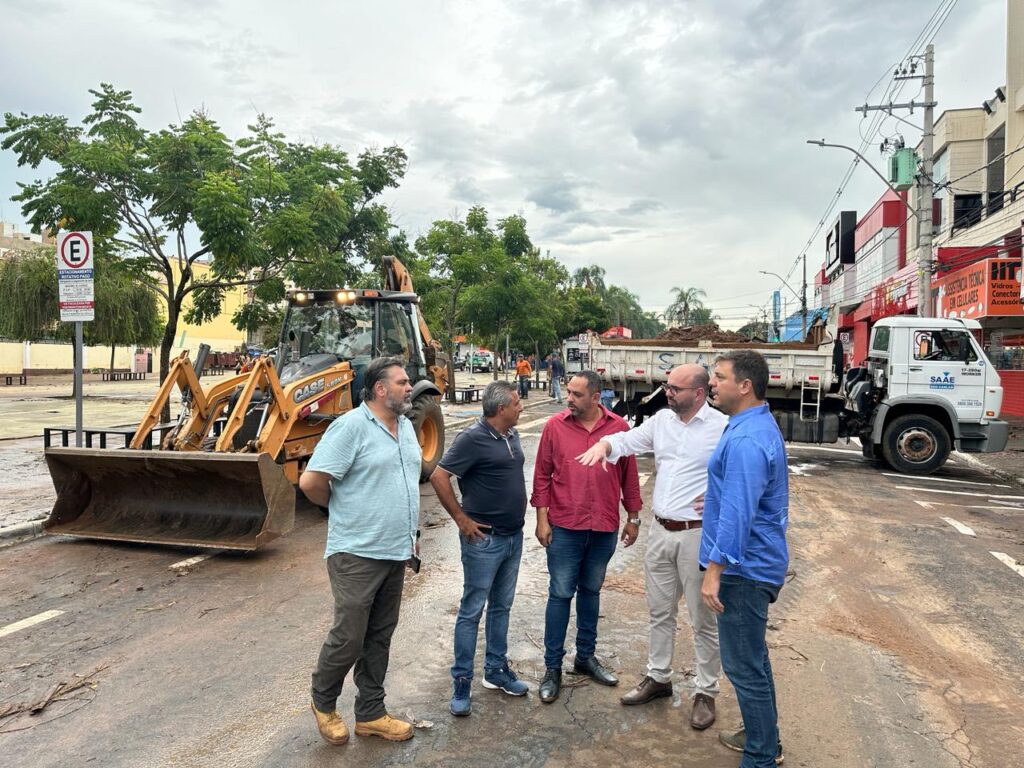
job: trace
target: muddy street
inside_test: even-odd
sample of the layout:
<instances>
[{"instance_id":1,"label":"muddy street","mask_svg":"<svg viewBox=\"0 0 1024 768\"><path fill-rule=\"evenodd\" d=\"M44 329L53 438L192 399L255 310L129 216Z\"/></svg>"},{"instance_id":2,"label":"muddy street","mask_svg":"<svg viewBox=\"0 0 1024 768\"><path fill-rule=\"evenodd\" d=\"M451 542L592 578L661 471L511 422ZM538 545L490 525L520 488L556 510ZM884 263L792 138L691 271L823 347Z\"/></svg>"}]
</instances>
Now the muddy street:
<instances>
[{"instance_id":1,"label":"muddy street","mask_svg":"<svg viewBox=\"0 0 1024 768\"><path fill-rule=\"evenodd\" d=\"M386 701L392 713L420 721L414 740L399 745L358 738L339 748L321 742L309 710L309 676L332 613L323 555L325 525L319 510L300 505L295 531L254 556L46 537L0 550L0 710L53 697L45 710L0 718L0 749L9 765L309 766L346 765L586 766L685 764L733 768L739 757L718 744L717 732L740 724L735 696L724 682L715 726L701 733L688 726L692 638L683 625L677 639L676 696L639 707L623 708L617 698L643 675L648 644L642 561L650 515L653 461L641 457L644 526L637 546L615 553L603 593L598 655L620 672L620 688L605 688L574 679L554 705L537 699L547 581L544 553L532 536L533 512L528 511L526 543L509 637L509 657L532 691L519 700L473 685L473 716L458 721L448 714L452 633L461 584L457 531L427 485L421 487L424 568L407 576L401 621L394 640ZM769 622L787 765L949 768L1018 766L1024 727L1023 600L1024 492L957 458L931 478L908 478L864 463L857 449L791 447L791 572ZM524 412L520 427L529 461L552 405ZM347 683L337 710L351 723L353 688Z\"/></svg>"}]
</instances>

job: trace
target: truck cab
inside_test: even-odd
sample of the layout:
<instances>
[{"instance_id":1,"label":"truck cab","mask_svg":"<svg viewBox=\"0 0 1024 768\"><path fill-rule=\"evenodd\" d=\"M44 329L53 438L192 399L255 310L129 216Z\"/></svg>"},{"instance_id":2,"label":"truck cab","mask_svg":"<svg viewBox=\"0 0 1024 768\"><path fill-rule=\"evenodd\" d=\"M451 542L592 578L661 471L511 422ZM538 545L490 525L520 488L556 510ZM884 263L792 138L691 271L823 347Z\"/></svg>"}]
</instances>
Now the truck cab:
<instances>
[{"instance_id":1,"label":"truck cab","mask_svg":"<svg viewBox=\"0 0 1024 768\"><path fill-rule=\"evenodd\" d=\"M888 462L902 471L924 474L942 466L950 450L985 453L1004 449L1008 436L1008 425L998 418L1002 401L1002 388L998 374L976 339L981 324L973 320L941 318L893 317L881 320L873 327L866 367L866 380L860 387L850 388L851 409L862 412L871 408L861 438L867 456L879 449ZM864 386L873 390L873 396L865 407Z\"/></svg>"}]
</instances>

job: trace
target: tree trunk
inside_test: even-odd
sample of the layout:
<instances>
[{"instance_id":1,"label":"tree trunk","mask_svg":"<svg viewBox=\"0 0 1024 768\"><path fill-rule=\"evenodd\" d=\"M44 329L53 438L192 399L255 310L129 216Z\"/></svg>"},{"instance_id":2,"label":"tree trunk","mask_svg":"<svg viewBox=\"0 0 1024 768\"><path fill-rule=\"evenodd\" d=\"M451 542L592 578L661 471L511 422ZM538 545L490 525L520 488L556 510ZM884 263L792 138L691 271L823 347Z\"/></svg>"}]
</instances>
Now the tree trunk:
<instances>
[{"instance_id":1,"label":"tree trunk","mask_svg":"<svg viewBox=\"0 0 1024 768\"><path fill-rule=\"evenodd\" d=\"M175 340L178 317L178 306L173 302L168 302L168 319L160 345L159 378L161 385L167 376L169 371L170 352ZM170 399L164 405L160 418L162 422L170 422Z\"/></svg>"},{"instance_id":2,"label":"tree trunk","mask_svg":"<svg viewBox=\"0 0 1024 768\"><path fill-rule=\"evenodd\" d=\"M494 339L494 344L492 348L492 380L497 381L498 379L498 365L497 363L499 355L500 334L500 330L496 332Z\"/></svg>"},{"instance_id":3,"label":"tree trunk","mask_svg":"<svg viewBox=\"0 0 1024 768\"><path fill-rule=\"evenodd\" d=\"M539 351L539 342L535 339L535 365L536 367L534 372L536 385L535 388L539 390L540 384L540 363L541 361Z\"/></svg>"},{"instance_id":4,"label":"tree trunk","mask_svg":"<svg viewBox=\"0 0 1024 768\"><path fill-rule=\"evenodd\" d=\"M113 343L111 346L111 352L109 370L112 374L113 370L114 372L116 347Z\"/></svg>"}]
</instances>

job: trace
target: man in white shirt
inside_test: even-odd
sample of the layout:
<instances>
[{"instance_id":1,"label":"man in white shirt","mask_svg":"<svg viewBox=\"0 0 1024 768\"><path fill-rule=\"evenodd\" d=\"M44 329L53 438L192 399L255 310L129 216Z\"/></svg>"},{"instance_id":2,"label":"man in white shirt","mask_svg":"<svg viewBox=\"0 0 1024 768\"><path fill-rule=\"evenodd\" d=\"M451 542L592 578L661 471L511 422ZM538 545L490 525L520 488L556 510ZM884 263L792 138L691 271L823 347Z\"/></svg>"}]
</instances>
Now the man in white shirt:
<instances>
[{"instance_id":1,"label":"man in white shirt","mask_svg":"<svg viewBox=\"0 0 1024 768\"><path fill-rule=\"evenodd\" d=\"M696 688L690 722L695 729L704 730L714 722L721 667L716 617L701 600L702 575L698 560L701 536L703 499L707 486L707 465L728 423L728 417L708 405L709 375L702 365L686 364L671 370L665 388L668 405L634 430L607 436L577 458L584 464L591 465L653 450L657 469L652 507L655 520L648 538L645 559L646 594L650 615L650 643L647 676L620 700L625 705L643 704L672 693L672 664L679 598L685 596L695 644Z\"/></svg>"}]
</instances>

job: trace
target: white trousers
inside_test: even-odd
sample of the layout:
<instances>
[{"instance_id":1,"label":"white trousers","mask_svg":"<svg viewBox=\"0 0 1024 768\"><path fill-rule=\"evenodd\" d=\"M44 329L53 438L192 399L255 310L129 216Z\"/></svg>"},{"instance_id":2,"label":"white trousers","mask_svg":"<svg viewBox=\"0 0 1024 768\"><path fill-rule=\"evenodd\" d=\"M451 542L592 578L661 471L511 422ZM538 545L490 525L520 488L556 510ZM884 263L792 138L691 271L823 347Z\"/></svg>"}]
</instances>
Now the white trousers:
<instances>
[{"instance_id":1,"label":"white trousers","mask_svg":"<svg viewBox=\"0 0 1024 768\"><path fill-rule=\"evenodd\" d=\"M645 560L646 593L650 616L650 637L648 675L659 683L671 682L679 599L685 596L690 625L693 630L695 649L696 692L713 697L718 694L721 668L717 622L714 614L705 606L701 597L703 574L699 567L700 529L670 532L654 519L648 539Z\"/></svg>"}]
</instances>

